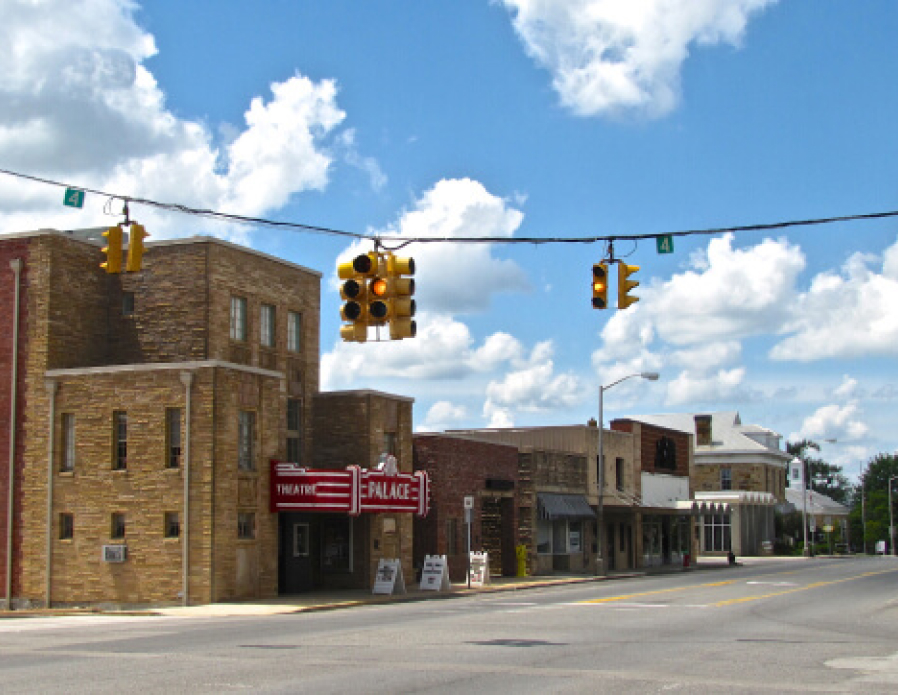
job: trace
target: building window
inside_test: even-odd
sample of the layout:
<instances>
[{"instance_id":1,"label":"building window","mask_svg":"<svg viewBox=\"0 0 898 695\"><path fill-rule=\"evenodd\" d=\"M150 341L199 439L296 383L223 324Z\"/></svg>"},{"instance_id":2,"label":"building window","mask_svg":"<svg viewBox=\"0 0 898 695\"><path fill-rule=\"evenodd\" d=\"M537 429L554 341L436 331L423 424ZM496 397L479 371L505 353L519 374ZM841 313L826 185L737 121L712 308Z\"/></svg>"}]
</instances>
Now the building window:
<instances>
[{"instance_id":1,"label":"building window","mask_svg":"<svg viewBox=\"0 0 898 695\"><path fill-rule=\"evenodd\" d=\"M63 472L71 472L74 470L75 458L75 416L71 413L65 413L62 417L62 459L60 469Z\"/></svg>"},{"instance_id":2,"label":"building window","mask_svg":"<svg viewBox=\"0 0 898 695\"><path fill-rule=\"evenodd\" d=\"M112 513L111 520L110 537L113 539L123 539L125 536L125 517L124 513Z\"/></svg>"},{"instance_id":3,"label":"building window","mask_svg":"<svg viewBox=\"0 0 898 695\"><path fill-rule=\"evenodd\" d=\"M164 512L164 538L178 538L180 535L180 531L179 512Z\"/></svg>"},{"instance_id":4,"label":"building window","mask_svg":"<svg viewBox=\"0 0 898 695\"><path fill-rule=\"evenodd\" d=\"M615 463L615 480L616 488L619 492L624 490L624 459L617 457Z\"/></svg>"},{"instance_id":5,"label":"building window","mask_svg":"<svg viewBox=\"0 0 898 695\"><path fill-rule=\"evenodd\" d=\"M247 338L247 302L246 298L240 297L231 297L230 338L235 341L246 342Z\"/></svg>"},{"instance_id":6,"label":"building window","mask_svg":"<svg viewBox=\"0 0 898 695\"><path fill-rule=\"evenodd\" d=\"M69 540L73 539L74 533L73 515L70 513L60 513L59 518L59 539L65 540Z\"/></svg>"},{"instance_id":7,"label":"building window","mask_svg":"<svg viewBox=\"0 0 898 695\"><path fill-rule=\"evenodd\" d=\"M732 470L729 468L720 468L720 476L721 490L732 490Z\"/></svg>"},{"instance_id":8,"label":"building window","mask_svg":"<svg viewBox=\"0 0 898 695\"><path fill-rule=\"evenodd\" d=\"M166 468L179 468L181 464L181 457L182 453L181 444L181 408L168 408L166 411Z\"/></svg>"},{"instance_id":9,"label":"building window","mask_svg":"<svg viewBox=\"0 0 898 695\"><path fill-rule=\"evenodd\" d=\"M238 423L238 468L242 471L255 471L254 450L255 413L251 411L240 411Z\"/></svg>"},{"instance_id":10,"label":"building window","mask_svg":"<svg viewBox=\"0 0 898 695\"><path fill-rule=\"evenodd\" d=\"M239 512L237 518L237 538L243 540L251 540L255 538L255 514L252 512Z\"/></svg>"},{"instance_id":11,"label":"building window","mask_svg":"<svg viewBox=\"0 0 898 695\"><path fill-rule=\"evenodd\" d=\"M287 435L286 445L288 462L297 463L301 463L301 442L302 414L301 408L302 402L300 399L287 399L287 421L286 425Z\"/></svg>"},{"instance_id":12,"label":"building window","mask_svg":"<svg viewBox=\"0 0 898 695\"><path fill-rule=\"evenodd\" d=\"M702 521L704 530L703 550L709 552L727 552L731 550L731 537L730 514L703 515Z\"/></svg>"},{"instance_id":13,"label":"building window","mask_svg":"<svg viewBox=\"0 0 898 695\"><path fill-rule=\"evenodd\" d=\"M568 549L570 553L582 552L582 521L571 521L568 524Z\"/></svg>"},{"instance_id":14,"label":"building window","mask_svg":"<svg viewBox=\"0 0 898 695\"><path fill-rule=\"evenodd\" d=\"M552 522L544 519L537 519L537 554L550 554L553 552L552 541Z\"/></svg>"},{"instance_id":15,"label":"building window","mask_svg":"<svg viewBox=\"0 0 898 695\"><path fill-rule=\"evenodd\" d=\"M290 352L299 352L301 348L301 340L302 320L301 313L290 311L287 316L287 350Z\"/></svg>"},{"instance_id":16,"label":"building window","mask_svg":"<svg viewBox=\"0 0 898 695\"><path fill-rule=\"evenodd\" d=\"M124 291L122 294L122 316L133 316L135 312L135 293L131 291Z\"/></svg>"},{"instance_id":17,"label":"building window","mask_svg":"<svg viewBox=\"0 0 898 695\"><path fill-rule=\"evenodd\" d=\"M127 440L128 422L127 413L123 411L114 411L113 416L113 470L123 470L127 469Z\"/></svg>"},{"instance_id":18,"label":"building window","mask_svg":"<svg viewBox=\"0 0 898 695\"><path fill-rule=\"evenodd\" d=\"M455 518L446 519L446 552L447 556L455 555L459 552L458 547L458 520Z\"/></svg>"},{"instance_id":19,"label":"building window","mask_svg":"<svg viewBox=\"0 0 898 695\"><path fill-rule=\"evenodd\" d=\"M271 348L275 348L275 306L262 303L260 317L260 330L261 328L260 342L263 347Z\"/></svg>"},{"instance_id":20,"label":"building window","mask_svg":"<svg viewBox=\"0 0 898 695\"><path fill-rule=\"evenodd\" d=\"M383 452L381 452L396 456L396 446L397 436L395 432L385 432L383 440Z\"/></svg>"}]
</instances>

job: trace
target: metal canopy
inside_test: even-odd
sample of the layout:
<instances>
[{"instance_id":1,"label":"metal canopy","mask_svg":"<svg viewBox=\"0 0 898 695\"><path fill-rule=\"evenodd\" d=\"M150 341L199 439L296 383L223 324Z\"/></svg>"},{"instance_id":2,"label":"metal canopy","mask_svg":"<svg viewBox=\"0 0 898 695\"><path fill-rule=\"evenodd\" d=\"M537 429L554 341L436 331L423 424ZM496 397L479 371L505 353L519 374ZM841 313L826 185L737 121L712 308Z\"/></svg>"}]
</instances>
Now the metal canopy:
<instances>
[{"instance_id":1,"label":"metal canopy","mask_svg":"<svg viewBox=\"0 0 898 695\"><path fill-rule=\"evenodd\" d=\"M595 518L595 513L584 496L576 494L537 493L538 510L541 518L549 520Z\"/></svg>"}]
</instances>

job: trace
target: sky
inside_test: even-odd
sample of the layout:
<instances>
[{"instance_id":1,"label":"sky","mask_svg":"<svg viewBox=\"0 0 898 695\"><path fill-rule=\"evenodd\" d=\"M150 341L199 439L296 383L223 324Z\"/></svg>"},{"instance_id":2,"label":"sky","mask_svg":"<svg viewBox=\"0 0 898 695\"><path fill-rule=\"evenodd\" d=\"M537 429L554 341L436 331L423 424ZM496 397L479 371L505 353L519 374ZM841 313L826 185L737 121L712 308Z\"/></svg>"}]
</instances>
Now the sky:
<instances>
[{"instance_id":1,"label":"sky","mask_svg":"<svg viewBox=\"0 0 898 695\"><path fill-rule=\"evenodd\" d=\"M663 234L898 210L898 4L891 0L432 0L261 0L251 3L234 0L0 0L0 169L123 196L327 228L350 236L220 222L134 204L130 212L156 240L208 233L322 272L321 385L323 390L372 389L413 397L415 430L585 423L598 415L598 387L646 370L660 373L658 382L630 377L604 393L605 420L653 413L739 411L743 422L822 443L821 456L855 477L869 457L898 450L898 218L674 238L674 253L659 254L653 239L615 241L613 256L637 267L639 303L625 310L591 308L592 265L610 256L607 242L524 244L514 239L572 239ZM410 243L398 253L415 258L418 335L413 340L342 343L337 264L373 248L372 236L395 248L412 238L490 237L503 243ZM120 219L121 201L89 193L82 209L64 207L62 188L0 174L0 233L104 226Z\"/></svg>"}]
</instances>

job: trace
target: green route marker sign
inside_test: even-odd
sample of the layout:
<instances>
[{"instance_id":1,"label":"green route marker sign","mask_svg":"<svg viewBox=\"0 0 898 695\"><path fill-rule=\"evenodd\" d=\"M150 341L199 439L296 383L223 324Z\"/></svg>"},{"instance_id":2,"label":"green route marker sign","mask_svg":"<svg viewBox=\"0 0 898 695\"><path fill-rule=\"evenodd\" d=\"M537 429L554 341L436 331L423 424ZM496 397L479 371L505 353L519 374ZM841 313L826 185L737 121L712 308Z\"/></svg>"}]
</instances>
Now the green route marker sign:
<instances>
[{"instance_id":1,"label":"green route marker sign","mask_svg":"<svg viewBox=\"0 0 898 695\"><path fill-rule=\"evenodd\" d=\"M66 206L78 208L83 208L85 195L84 191L72 188L68 188L65 190L64 201L64 205Z\"/></svg>"},{"instance_id":2,"label":"green route marker sign","mask_svg":"<svg viewBox=\"0 0 898 695\"><path fill-rule=\"evenodd\" d=\"M657 249L657 254L666 254L673 253L673 239L672 235L663 235L656 237Z\"/></svg>"}]
</instances>

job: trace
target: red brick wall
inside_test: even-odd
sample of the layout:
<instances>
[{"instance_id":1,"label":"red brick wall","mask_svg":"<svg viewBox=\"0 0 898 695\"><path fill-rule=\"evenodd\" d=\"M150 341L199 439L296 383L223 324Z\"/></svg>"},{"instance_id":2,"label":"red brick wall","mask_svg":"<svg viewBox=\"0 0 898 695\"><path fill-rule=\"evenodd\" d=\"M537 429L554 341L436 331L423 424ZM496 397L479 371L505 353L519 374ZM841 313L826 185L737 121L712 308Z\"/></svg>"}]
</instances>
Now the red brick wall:
<instances>
[{"instance_id":1,"label":"red brick wall","mask_svg":"<svg viewBox=\"0 0 898 695\"><path fill-rule=\"evenodd\" d=\"M632 433L638 427L640 439L639 443L642 465L641 470L645 472L689 477L690 435L685 432L627 420L615 420L610 423L611 430ZM674 440L676 469L662 468L655 468L656 449L658 442L663 436Z\"/></svg>"},{"instance_id":2,"label":"red brick wall","mask_svg":"<svg viewBox=\"0 0 898 695\"><path fill-rule=\"evenodd\" d=\"M457 532L457 553L448 557L450 577L453 582L465 582L466 564L466 541L463 504L465 496L474 496L474 508L472 514L472 550L479 550L482 538L481 517L482 499L493 497L511 497L515 511L513 526L515 533L519 533L518 512L521 502L521 489L518 471L518 447L445 436L416 435L413 442L414 452L414 469L428 471L431 479L431 511L425 519L415 519L414 565L419 568L423 563L424 555L447 555L448 540L446 534L449 519L455 519ZM506 491L487 490L487 479L510 481L514 484L513 489ZM526 542L517 537L515 544ZM492 571L499 569L491 566Z\"/></svg>"},{"instance_id":3,"label":"red brick wall","mask_svg":"<svg viewBox=\"0 0 898 695\"><path fill-rule=\"evenodd\" d=\"M22 260L19 310L18 363L16 434L18 450L15 462L15 498L20 501L22 484L22 439L24 430L26 353L28 345L28 293L30 240L18 240L5 240L0 246L0 395L0 473L0 548L0 595L5 596L7 559L9 479L9 468L11 400L10 396L13 361L13 333L15 313L14 305L16 284L15 275L9 263L16 258ZM20 564L21 548L21 507L17 502L14 509L13 528L14 532L13 553L14 560L13 579L13 597L18 593L18 581L16 566Z\"/></svg>"}]
</instances>

